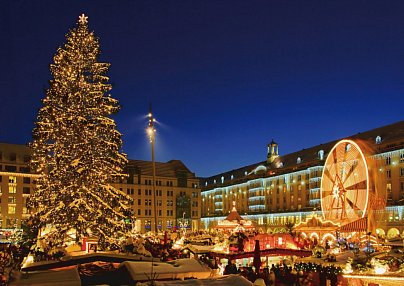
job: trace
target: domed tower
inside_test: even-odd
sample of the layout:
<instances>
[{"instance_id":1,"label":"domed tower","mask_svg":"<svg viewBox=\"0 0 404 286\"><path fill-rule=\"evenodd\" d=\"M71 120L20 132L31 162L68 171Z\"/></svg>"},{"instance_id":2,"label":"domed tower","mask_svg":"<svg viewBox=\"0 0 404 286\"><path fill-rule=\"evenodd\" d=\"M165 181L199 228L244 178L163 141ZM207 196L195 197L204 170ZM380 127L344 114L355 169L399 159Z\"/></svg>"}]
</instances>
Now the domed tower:
<instances>
[{"instance_id":1,"label":"domed tower","mask_svg":"<svg viewBox=\"0 0 404 286\"><path fill-rule=\"evenodd\" d=\"M273 163L276 158L279 157L278 150L278 145L272 138L272 140L267 146L267 163L269 164Z\"/></svg>"}]
</instances>

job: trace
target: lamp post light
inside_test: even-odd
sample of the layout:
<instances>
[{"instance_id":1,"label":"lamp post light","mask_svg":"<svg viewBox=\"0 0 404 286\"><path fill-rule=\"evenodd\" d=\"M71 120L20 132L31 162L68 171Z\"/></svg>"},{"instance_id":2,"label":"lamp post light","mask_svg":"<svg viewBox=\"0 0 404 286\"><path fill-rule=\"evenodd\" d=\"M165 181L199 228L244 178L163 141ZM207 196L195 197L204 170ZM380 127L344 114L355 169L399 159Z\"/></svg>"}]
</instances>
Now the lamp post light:
<instances>
[{"instance_id":1,"label":"lamp post light","mask_svg":"<svg viewBox=\"0 0 404 286\"><path fill-rule=\"evenodd\" d=\"M157 213L156 192L155 188L156 182L156 176L155 159L154 150L155 136L156 130L154 127L155 118L153 116L151 103L150 105L149 112L148 116L149 120L148 122L147 133L149 137L149 141L151 145L152 159L152 190L153 194L152 194L154 213L154 224L155 228L154 229L156 234L158 233L157 220Z\"/></svg>"}]
</instances>

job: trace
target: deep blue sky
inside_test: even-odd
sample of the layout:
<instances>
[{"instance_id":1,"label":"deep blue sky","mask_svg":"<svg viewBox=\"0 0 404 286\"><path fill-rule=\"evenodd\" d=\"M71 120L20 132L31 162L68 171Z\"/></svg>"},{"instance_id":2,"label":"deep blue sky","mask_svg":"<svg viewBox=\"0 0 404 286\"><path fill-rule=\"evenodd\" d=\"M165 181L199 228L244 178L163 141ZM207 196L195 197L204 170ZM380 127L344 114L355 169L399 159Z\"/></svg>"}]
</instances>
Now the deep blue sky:
<instances>
[{"instance_id":1,"label":"deep blue sky","mask_svg":"<svg viewBox=\"0 0 404 286\"><path fill-rule=\"evenodd\" d=\"M1 92L0 115L0 142L25 143L31 140L31 132L38 108L51 78L49 67L57 48L65 42L64 34L73 27L81 13L88 14L90 27L100 39L102 55L100 60L111 63L109 78L114 87L111 94L120 101L122 108L116 119L119 131L123 133L124 151L133 159L151 160L150 147L145 135L146 119L149 103L153 104L154 114L161 124L157 127L156 160L181 159L197 176L207 176L264 160L266 156L266 145L272 138L279 143L279 152L285 154L395 122L403 119L404 87L404 1L342 1L237 0L95 1L2 0L0 4L1 14L0 76Z\"/></svg>"}]
</instances>

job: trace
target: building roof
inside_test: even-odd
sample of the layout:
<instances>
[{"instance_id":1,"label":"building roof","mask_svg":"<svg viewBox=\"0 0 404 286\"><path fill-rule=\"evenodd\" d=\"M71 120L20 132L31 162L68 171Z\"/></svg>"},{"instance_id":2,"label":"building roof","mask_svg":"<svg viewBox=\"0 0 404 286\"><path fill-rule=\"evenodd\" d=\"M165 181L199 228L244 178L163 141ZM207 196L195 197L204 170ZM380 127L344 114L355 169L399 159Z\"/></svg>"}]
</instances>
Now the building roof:
<instances>
[{"instance_id":1,"label":"building roof","mask_svg":"<svg viewBox=\"0 0 404 286\"><path fill-rule=\"evenodd\" d=\"M239 214L236 209L234 205L233 206L233 207L231 211L228 216L227 216L225 220L230 221L235 221L239 222L243 220L243 219Z\"/></svg>"},{"instance_id":2,"label":"building roof","mask_svg":"<svg viewBox=\"0 0 404 286\"><path fill-rule=\"evenodd\" d=\"M282 155L277 158L270 165L263 161L221 173L205 178L201 178L201 188L212 188L212 185L217 186L227 186L231 181L231 184L240 183L254 178L274 176L300 170L305 170L310 167L315 166L322 166L329 152L336 143L342 139L351 139L358 143L365 148L366 155L372 155L404 148L404 121L400 121L395 123L343 138L332 141L288 154ZM323 158L320 157L320 150L324 151ZM265 168L256 168L260 166L265 166ZM377 136L380 141L376 142ZM207 187L205 184L207 181Z\"/></svg>"},{"instance_id":3,"label":"building roof","mask_svg":"<svg viewBox=\"0 0 404 286\"><path fill-rule=\"evenodd\" d=\"M155 162L156 172L156 176L167 177L178 177L179 174L183 173L187 174L187 178L195 178L195 174L190 171L181 160L171 160L167 162ZM134 160L129 160L128 165L128 169L132 168L136 174L147 175L152 176L153 174L152 161Z\"/></svg>"}]
</instances>

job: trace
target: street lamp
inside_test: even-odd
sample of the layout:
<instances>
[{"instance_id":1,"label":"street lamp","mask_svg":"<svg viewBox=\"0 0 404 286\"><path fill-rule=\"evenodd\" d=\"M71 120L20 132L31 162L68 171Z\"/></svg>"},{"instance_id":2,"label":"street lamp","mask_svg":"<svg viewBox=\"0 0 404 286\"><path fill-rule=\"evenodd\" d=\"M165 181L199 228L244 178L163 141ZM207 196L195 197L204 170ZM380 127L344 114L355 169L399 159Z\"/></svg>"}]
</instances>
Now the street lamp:
<instances>
[{"instance_id":1,"label":"street lamp","mask_svg":"<svg viewBox=\"0 0 404 286\"><path fill-rule=\"evenodd\" d=\"M157 207L155 190L156 180L155 158L154 151L155 136L156 130L154 127L155 118L153 116L151 103L150 105L149 112L148 116L149 120L148 122L147 133L149 137L149 142L151 143L152 161L152 177L153 175L152 182L152 190L153 194L152 195L154 211L154 217L155 233L157 234L158 230L157 225Z\"/></svg>"}]
</instances>

